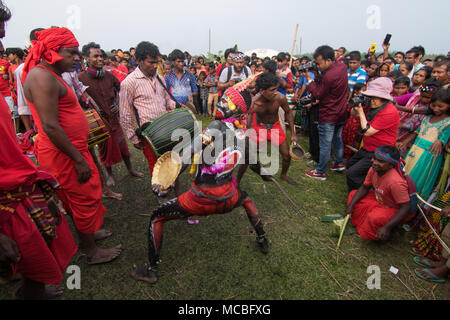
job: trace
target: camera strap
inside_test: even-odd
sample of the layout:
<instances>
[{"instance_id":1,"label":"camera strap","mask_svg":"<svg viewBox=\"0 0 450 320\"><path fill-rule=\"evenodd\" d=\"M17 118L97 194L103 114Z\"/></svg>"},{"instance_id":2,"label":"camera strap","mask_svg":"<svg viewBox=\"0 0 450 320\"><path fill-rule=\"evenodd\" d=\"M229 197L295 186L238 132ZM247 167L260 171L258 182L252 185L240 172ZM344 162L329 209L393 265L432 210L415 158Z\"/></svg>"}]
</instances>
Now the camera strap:
<instances>
[{"instance_id":1,"label":"camera strap","mask_svg":"<svg viewBox=\"0 0 450 320\"><path fill-rule=\"evenodd\" d=\"M368 112L366 117L367 121L372 121L378 113L382 111L391 101L388 101L380 107L375 109L370 109Z\"/></svg>"}]
</instances>

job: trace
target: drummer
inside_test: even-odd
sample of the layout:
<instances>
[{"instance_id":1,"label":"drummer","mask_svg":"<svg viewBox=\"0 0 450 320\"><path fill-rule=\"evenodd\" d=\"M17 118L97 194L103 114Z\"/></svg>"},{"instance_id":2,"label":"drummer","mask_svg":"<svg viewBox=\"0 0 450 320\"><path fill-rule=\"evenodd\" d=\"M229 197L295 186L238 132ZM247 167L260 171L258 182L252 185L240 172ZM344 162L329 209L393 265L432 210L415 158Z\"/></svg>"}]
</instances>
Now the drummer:
<instances>
[{"instance_id":1,"label":"drummer","mask_svg":"<svg viewBox=\"0 0 450 320\"><path fill-rule=\"evenodd\" d=\"M87 87L86 91L94 100L100 108L101 114L107 121L107 128L112 138L99 145L100 158L106 168L108 175L106 183L108 187L114 186L115 182L112 170L112 166L119 163L123 160L131 176L142 178L145 176L133 169L130 159L130 154L126 140L119 122L119 112L118 101L116 102L120 88L120 83L117 79L111 72L104 70L104 65L102 53L99 45L92 42L82 47L82 54L88 66L85 71L81 72L78 76L79 80Z\"/></svg>"},{"instance_id":2,"label":"drummer","mask_svg":"<svg viewBox=\"0 0 450 320\"><path fill-rule=\"evenodd\" d=\"M148 42L140 42L136 48L135 55L138 66L121 84L119 105L121 125L127 137L133 144L137 148L143 151L148 163L150 174L152 174L157 157L149 146L141 141L136 134L133 122L136 122L140 126L151 121L169 111L175 108L175 102L171 100L169 95L164 88L162 84L164 80L157 74L158 59L161 55L157 46Z\"/></svg>"}]
</instances>

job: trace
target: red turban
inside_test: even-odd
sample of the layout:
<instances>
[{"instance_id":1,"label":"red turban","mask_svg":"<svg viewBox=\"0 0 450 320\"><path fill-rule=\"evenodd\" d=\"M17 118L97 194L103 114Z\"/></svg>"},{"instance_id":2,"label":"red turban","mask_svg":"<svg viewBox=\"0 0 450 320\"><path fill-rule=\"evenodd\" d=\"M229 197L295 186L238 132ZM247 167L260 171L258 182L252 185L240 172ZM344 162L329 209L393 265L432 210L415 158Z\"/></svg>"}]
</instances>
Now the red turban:
<instances>
[{"instance_id":1,"label":"red turban","mask_svg":"<svg viewBox=\"0 0 450 320\"><path fill-rule=\"evenodd\" d=\"M35 33L37 40L38 41L32 40L32 46L25 62L22 78L22 83L24 83L28 72L35 66L40 63L41 59L50 64L54 64L63 59L57 52L62 48L79 47L79 43L73 34L69 29L63 27L61 28L55 27L53 28L49 28Z\"/></svg>"}]
</instances>

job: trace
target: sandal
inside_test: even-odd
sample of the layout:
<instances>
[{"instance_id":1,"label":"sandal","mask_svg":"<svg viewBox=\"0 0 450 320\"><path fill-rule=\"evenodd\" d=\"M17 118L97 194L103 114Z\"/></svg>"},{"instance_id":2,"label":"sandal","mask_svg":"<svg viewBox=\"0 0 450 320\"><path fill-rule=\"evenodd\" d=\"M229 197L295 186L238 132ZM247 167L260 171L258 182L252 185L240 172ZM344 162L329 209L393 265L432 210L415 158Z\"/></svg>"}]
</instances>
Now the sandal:
<instances>
[{"instance_id":1,"label":"sandal","mask_svg":"<svg viewBox=\"0 0 450 320\"><path fill-rule=\"evenodd\" d=\"M425 268L434 268L434 266L432 264L433 260L430 259L425 257L419 256L415 256L413 259L416 264Z\"/></svg>"},{"instance_id":2,"label":"sandal","mask_svg":"<svg viewBox=\"0 0 450 320\"><path fill-rule=\"evenodd\" d=\"M430 269L421 269L421 271L425 272L430 278L424 276L420 273L419 272L420 269L415 269L414 271L417 276L422 279L426 281L437 283L445 283L446 281L446 279L442 278L440 278L431 272Z\"/></svg>"}]
</instances>

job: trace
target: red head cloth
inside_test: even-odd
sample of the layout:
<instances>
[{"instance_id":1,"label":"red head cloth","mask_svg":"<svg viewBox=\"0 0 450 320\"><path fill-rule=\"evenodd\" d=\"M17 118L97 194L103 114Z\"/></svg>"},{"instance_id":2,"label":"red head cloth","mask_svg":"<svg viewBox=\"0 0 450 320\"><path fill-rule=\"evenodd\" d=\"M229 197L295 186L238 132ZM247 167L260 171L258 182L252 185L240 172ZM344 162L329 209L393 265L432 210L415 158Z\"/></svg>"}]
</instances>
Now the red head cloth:
<instances>
[{"instance_id":1,"label":"red head cloth","mask_svg":"<svg viewBox=\"0 0 450 320\"><path fill-rule=\"evenodd\" d=\"M61 28L55 27L39 31L35 33L37 41L33 40L32 42L32 46L25 62L22 78L22 83L24 83L28 72L35 66L40 63L41 59L50 64L54 64L63 59L57 52L62 48L79 47L79 43L73 34L69 29L63 27Z\"/></svg>"}]
</instances>

